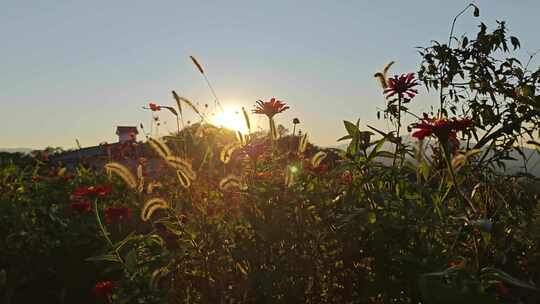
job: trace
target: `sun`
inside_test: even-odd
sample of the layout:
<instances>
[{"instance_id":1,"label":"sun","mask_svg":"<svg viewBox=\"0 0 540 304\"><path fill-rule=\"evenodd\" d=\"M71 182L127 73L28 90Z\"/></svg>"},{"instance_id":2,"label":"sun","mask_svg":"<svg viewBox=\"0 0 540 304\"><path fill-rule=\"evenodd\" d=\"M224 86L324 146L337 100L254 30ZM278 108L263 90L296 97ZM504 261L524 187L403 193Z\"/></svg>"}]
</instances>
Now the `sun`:
<instances>
[{"instance_id":1,"label":"sun","mask_svg":"<svg viewBox=\"0 0 540 304\"><path fill-rule=\"evenodd\" d=\"M225 128L230 129L235 131L239 131L245 134L248 133L248 130L241 108L237 106L228 106L223 109L223 111L219 111L212 117L211 122L216 126Z\"/></svg>"}]
</instances>

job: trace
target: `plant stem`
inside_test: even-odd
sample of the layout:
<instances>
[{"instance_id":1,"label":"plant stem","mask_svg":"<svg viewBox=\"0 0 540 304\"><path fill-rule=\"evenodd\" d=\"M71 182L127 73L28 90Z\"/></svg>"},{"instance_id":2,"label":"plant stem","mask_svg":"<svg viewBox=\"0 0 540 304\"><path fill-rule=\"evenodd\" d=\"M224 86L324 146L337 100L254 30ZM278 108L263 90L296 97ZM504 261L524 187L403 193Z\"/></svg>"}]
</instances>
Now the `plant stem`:
<instances>
[{"instance_id":1,"label":"plant stem","mask_svg":"<svg viewBox=\"0 0 540 304\"><path fill-rule=\"evenodd\" d=\"M453 183L454 187L459 195L462 199L462 200L466 202L473 211L475 213L476 213L476 209L473 204L462 192L458 185L456 176L451 163L450 161L449 150L448 152L447 142L445 143L440 142L441 147L442 151L445 161L447 167Z\"/></svg>"},{"instance_id":2,"label":"plant stem","mask_svg":"<svg viewBox=\"0 0 540 304\"><path fill-rule=\"evenodd\" d=\"M97 202L97 198L94 202L94 209L98 226L100 229L107 242L111 247L112 248L114 248L114 246L110 238L109 237L107 232L101 221L99 214L99 212Z\"/></svg>"},{"instance_id":3,"label":"plant stem","mask_svg":"<svg viewBox=\"0 0 540 304\"><path fill-rule=\"evenodd\" d=\"M393 161L393 167L395 167L397 159L398 154L400 150L401 138L400 139L401 121L401 109L402 97L398 95L398 100L397 117L397 121L396 140L396 147L394 156Z\"/></svg>"}]
</instances>

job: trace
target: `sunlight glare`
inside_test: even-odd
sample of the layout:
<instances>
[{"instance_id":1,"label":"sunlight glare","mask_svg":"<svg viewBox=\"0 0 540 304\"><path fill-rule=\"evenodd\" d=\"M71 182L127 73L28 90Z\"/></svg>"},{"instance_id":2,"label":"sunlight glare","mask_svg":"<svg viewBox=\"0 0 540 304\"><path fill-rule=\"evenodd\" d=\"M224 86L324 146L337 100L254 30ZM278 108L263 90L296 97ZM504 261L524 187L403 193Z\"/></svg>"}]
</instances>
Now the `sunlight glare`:
<instances>
[{"instance_id":1,"label":"sunlight glare","mask_svg":"<svg viewBox=\"0 0 540 304\"><path fill-rule=\"evenodd\" d=\"M231 107L233 106L224 108L223 112L220 112L215 115L212 120L212 124L216 125L216 126L242 132L244 134L248 134L248 129L245 121L243 116L241 108L239 106Z\"/></svg>"}]
</instances>

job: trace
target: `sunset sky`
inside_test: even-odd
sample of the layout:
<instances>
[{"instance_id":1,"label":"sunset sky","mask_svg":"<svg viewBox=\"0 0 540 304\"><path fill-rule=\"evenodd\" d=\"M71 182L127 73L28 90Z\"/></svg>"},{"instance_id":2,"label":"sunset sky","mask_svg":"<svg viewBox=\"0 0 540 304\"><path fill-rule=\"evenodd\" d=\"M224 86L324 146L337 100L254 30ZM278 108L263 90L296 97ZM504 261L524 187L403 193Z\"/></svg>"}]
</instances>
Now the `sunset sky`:
<instances>
[{"instance_id":1,"label":"sunset sky","mask_svg":"<svg viewBox=\"0 0 540 304\"><path fill-rule=\"evenodd\" d=\"M361 119L362 123L386 128L386 124L376 120L377 107L384 107L384 99L372 74L390 60L398 61L391 73L417 71L420 58L415 47L428 45L431 40L447 41L452 19L469 2L456 0L404 1L295 1L289 0L253 1L31 1L0 1L0 36L3 42L0 48L0 148L18 147L41 148L48 146L74 147L76 137L83 146L115 141L115 125L149 125L150 113L140 108L149 102L172 105L171 89L201 104L213 104L213 99L204 81L189 59L192 54L201 61L224 106L252 106L256 100L275 97L288 103L291 109L275 118L289 128L293 117L301 118L300 128L309 132L313 142L332 146L343 133L342 120ZM521 59L540 47L540 37L537 17L540 6L539 0L476 0L481 12L480 18L473 18L471 11L457 22L456 33L474 33L480 20L492 26L496 20L506 20L511 34L518 36L522 41ZM435 101L422 90L411 108L416 111L428 110ZM177 127L171 118L162 129L162 134Z\"/></svg>"}]
</instances>

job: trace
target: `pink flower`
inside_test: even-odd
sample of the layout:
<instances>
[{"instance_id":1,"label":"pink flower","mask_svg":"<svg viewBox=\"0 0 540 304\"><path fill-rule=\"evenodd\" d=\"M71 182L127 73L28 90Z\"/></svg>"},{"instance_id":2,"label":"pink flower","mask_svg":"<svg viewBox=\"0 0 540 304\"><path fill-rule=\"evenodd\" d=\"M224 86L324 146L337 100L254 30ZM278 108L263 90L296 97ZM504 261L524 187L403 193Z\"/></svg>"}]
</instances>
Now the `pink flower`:
<instances>
[{"instance_id":1,"label":"pink flower","mask_svg":"<svg viewBox=\"0 0 540 304\"><path fill-rule=\"evenodd\" d=\"M404 98L405 94L407 99L413 99L418 92L414 87L420 85L414 77L414 73L409 73L407 74L403 74L399 76L395 76L392 78L388 79L388 87L383 91L387 100L397 94L399 98Z\"/></svg>"}]
</instances>

